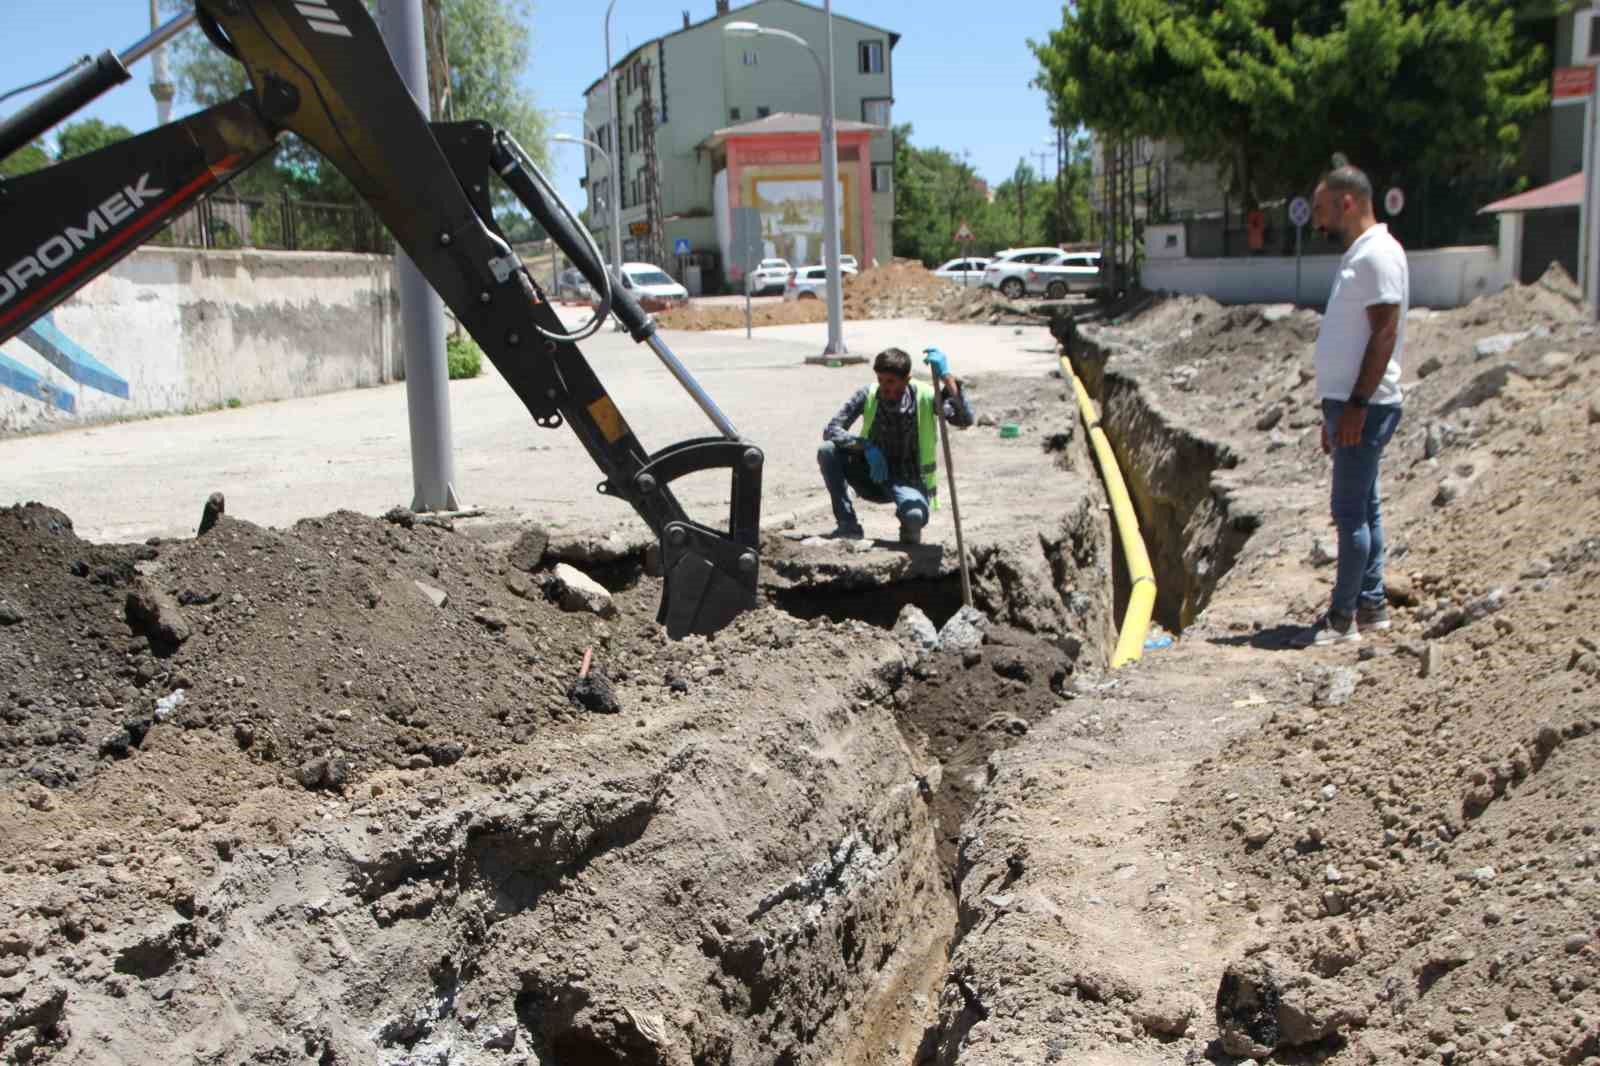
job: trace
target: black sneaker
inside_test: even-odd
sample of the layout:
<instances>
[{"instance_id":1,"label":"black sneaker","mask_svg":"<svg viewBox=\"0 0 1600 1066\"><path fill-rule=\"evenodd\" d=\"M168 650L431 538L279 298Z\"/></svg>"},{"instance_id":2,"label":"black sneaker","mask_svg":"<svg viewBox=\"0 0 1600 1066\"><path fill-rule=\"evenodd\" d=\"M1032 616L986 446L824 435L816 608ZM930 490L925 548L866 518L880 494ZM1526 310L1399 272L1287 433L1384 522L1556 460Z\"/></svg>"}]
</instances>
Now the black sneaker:
<instances>
[{"instance_id":1,"label":"black sneaker","mask_svg":"<svg viewBox=\"0 0 1600 1066\"><path fill-rule=\"evenodd\" d=\"M826 536L832 539L860 540L865 538L863 526L857 525L841 525L837 527Z\"/></svg>"},{"instance_id":2,"label":"black sneaker","mask_svg":"<svg viewBox=\"0 0 1600 1066\"><path fill-rule=\"evenodd\" d=\"M1384 631L1390 629L1392 624L1386 604L1380 603L1375 605L1359 604L1356 614L1356 622L1361 630Z\"/></svg>"},{"instance_id":3,"label":"black sneaker","mask_svg":"<svg viewBox=\"0 0 1600 1066\"><path fill-rule=\"evenodd\" d=\"M1356 620L1353 616L1345 615L1330 610L1314 624L1308 627L1291 639L1291 645L1298 648L1308 648L1346 642L1355 642L1361 640Z\"/></svg>"}]
</instances>

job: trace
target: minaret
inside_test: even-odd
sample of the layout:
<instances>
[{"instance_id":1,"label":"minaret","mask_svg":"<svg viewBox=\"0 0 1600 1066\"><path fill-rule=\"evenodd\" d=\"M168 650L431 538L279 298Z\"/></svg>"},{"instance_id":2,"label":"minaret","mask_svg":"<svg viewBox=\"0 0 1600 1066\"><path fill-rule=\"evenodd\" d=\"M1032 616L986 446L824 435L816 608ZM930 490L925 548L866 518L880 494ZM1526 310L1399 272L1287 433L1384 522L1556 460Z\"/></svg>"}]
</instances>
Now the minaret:
<instances>
[{"instance_id":1,"label":"minaret","mask_svg":"<svg viewBox=\"0 0 1600 1066\"><path fill-rule=\"evenodd\" d=\"M156 104L158 125L165 125L170 119L175 88L168 76L165 46L155 49L152 55L152 75L150 89ZM156 0L149 0L151 29L155 30L160 24Z\"/></svg>"}]
</instances>

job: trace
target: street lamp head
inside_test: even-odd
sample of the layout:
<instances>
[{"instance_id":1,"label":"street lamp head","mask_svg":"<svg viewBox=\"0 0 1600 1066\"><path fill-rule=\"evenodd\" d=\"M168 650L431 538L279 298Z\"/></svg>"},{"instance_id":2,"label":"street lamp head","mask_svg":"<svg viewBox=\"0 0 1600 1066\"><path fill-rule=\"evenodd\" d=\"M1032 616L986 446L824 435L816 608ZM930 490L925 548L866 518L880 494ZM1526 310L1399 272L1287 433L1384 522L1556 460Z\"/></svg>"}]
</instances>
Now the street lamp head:
<instances>
[{"instance_id":1,"label":"street lamp head","mask_svg":"<svg viewBox=\"0 0 1600 1066\"><path fill-rule=\"evenodd\" d=\"M735 37L756 37L762 33L762 28L759 24L749 21L734 21L724 25L723 30L725 34Z\"/></svg>"},{"instance_id":2,"label":"street lamp head","mask_svg":"<svg viewBox=\"0 0 1600 1066\"><path fill-rule=\"evenodd\" d=\"M551 140L564 143L581 143L581 139L574 136L562 133L556 133L549 136Z\"/></svg>"}]
</instances>

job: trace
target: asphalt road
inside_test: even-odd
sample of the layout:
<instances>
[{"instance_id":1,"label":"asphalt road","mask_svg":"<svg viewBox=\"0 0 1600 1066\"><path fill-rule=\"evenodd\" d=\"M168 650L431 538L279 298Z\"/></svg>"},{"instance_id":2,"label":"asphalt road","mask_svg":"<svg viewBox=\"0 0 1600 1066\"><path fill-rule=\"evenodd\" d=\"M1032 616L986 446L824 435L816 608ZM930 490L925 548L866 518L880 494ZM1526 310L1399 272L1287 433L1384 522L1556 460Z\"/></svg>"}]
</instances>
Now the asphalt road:
<instances>
[{"instance_id":1,"label":"asphalt road","mask_svg":"<svg viewBox=\"0 0 1600 1066\"><path fill-rule=\"evenodd\" d=\"M195 530L208 493L224 491L230 515L272 527L343 508L376 515L413 498L404 384L282 402L0 440L0 469L6 470L3 503L39 500L67 512L81 535L99 541L189 535ZM869 368L804 365L804 357L821 352L825 323L762 328L748 341L741 330L710 333L669 332L663 336L746 438L765 449L764 520L768 525L796 520L829 525L814 456L823 425L853 389L871 379ZM484 376L450 384L457 494L463 504L566 528L602 531L637 524L629 507L594 492L601 475L568 429L541 430L488 364ZM846 323L850 351L869 355L894 344L913 351L935 343L949 353L957 374L1047 375L1056 366L1045 327L997 327L905 320ZM648 350L607 329L581 346L646 449L714 432L705 417ZM713 525L726 524L726 479L698 474L675 487L690 514Z\"/></svg>"}]
</instances>

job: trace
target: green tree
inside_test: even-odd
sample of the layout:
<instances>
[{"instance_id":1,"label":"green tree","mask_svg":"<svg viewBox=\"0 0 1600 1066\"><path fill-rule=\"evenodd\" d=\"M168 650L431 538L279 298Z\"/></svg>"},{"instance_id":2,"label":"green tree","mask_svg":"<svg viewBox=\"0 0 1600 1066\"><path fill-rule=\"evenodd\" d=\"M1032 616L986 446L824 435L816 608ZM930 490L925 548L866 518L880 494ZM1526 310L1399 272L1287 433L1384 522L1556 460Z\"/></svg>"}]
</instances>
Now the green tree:
<instances>
[{"instance_id":1,"label":"green tree","mask_svg":"<svg viewBox=\"0 0 1600 1066\"><path fill-rule=\"evenodd\" d=\"M82 156L133 136L133 131L119 124L108 124L97 118L89 118L63 125L56 134L57 147L56 160L60 162Z\"/></svg>"},{"instance_id":2,"label":"green tree","mask_svg":"<svg viewBox=\"0 0 1600 1066\"><path fill-rule=\"evenodd\" d=\"M1450 177L1498 171L1515 165L1521 125L1546 107L1549 56L1513 18L1520 0L1077 0L1063 8L1062 24L1043 41L1030 42L1040 64L1039 82L1050 96L1053 115L1073 117L1101 134L1179 140L1192 158L1220 165L1233 193L1252 205L1264 197L1306 188L1337 150L1365 166L1380 186L1410 174Z\"/></svg>"},{"instance_id":3,"label":"green tree","mask_svg":"<svg viewBox=\"0 0 1600 1066\"><path fill-rule=\"evenodd\" d=\"M16 152L0 160L0 178L13 178L51 166L52 160L49 154L39 141L25 146Z\"/></svg>"},{"instance_id":4,"label":"green tree","mask_svg":"<svg viewBox=\"0 0 1600 1066\"><path fill-rule=\"evenodd\" d=\"M963 251L953 237L963 218L976 229L988 208L973 168L964 160L941 148L919 148L911 143L913 129L909 123L893 127L895 224L894 229L894 254L934 265Z\"/></svg>"},{"instance_id":5,"label":"green tree","mask_svg":"<svg viewBox=\"0 0 1600 1066\"><path fill-rule=\"evenodd\" d=\"M448 92L431 92L434 118L482 119L511 133L536 161L546 160L545 123L530 94L517 83L531 56L531 6L527 0L427 0L430 85L449 85ZM272 168L259 167L235 183L246 194L274 193L283 188L317 199L349 203L358 197L352 187L313 150L291 137L276 153ZM198 34L188 34L175 47L173 70L181 97L206 107L233 97L249 87L244 68ZM173 13L188 8L193 0L161 0Z\"/></svg>"}]
</instances>

